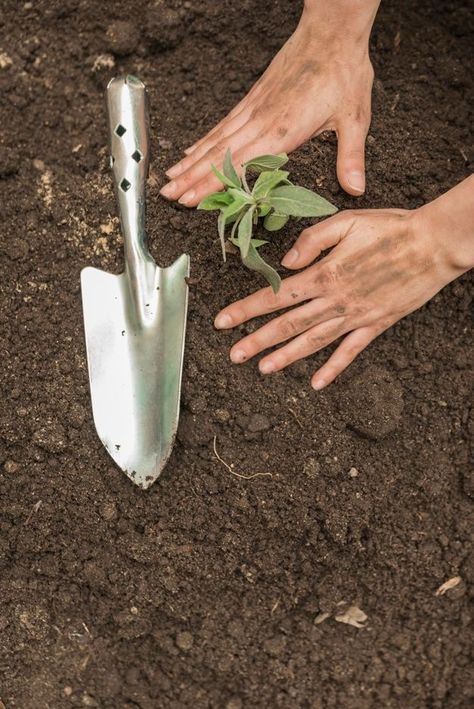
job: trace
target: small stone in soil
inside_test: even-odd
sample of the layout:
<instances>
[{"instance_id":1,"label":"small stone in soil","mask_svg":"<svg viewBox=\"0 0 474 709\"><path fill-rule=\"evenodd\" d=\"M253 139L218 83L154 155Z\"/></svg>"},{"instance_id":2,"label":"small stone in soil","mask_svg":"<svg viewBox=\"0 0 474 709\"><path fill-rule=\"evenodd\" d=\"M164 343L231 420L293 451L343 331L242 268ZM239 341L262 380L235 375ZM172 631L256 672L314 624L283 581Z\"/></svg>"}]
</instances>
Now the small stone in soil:
<instances>
[{"instance_id":1,"label":"small stone in soil","mask_svg":"<svg viewBox=\"0 0 474 709\"><path fill-rule=\"evenodd\" d=\"M222 423L229 421L230 417L230 412L224 409L218 409L214 411L214 419L219 422Z\"/></svg>"},{"instance_id":2,"label":"small stone in soil","mask_svg":"<svg viewBox=\"0 0 474 709\"><path fill-rule=\"evenodd\" d=\"M340 409L348 427L360 435L364 437L376 440L381 439L396 429L400 421L404 409L403 390L398 380L387 370L381 367L373 366L352 379L340 401Z\"/></svg>"},{"instance_id":3,"label":"small stone in soil","mask_svg":"<svg viewBox=\"0 0 474 709\"><path fill-rule=\"evenodd\" d=\"M10 473L16 473L19 468L20 467L18 463L12 460L7 460L4 464L4 468L5 472Z\"/></svg>"},{"instance_id":4,"label":"small stone in soil","mask_svg":"<svg viewBox=\"0 0 474 709\"><path fill-rule=\"evenodd\" d=\"M168 49L176 46L181 42L186 32L186 28L178 12L172 8L167 7L160 3L149 8L145 21L146 33L156 49Z\"/></svg>"},{"instance_id":5,"label":"small stone in soil","mask_svg":"<svg viewBox=\"0 0 474 709\"><path fill-rule=\"evenodd\" d=\"M303 471L306 476L311 478L312 477L316 477L320 471L320 462L313 457L310 457L304 461L303 467Z\"/></svg>"},{"instance_id":6,"label":"small stone in soil","mask_svg":"<svg viewBox=\"0 0 474 709\"><path fill-rule=\"evenodd\" d=\"M33 441L41 448L51 453L56 453L66 451L67 443L66 434L63 426L58 422L51 422L35 431L33 435Z\"/></svg>"},{"instance_id":7,"label":"small stone in soil","mask_svg":"<svg viewBox=\"0 0 474 709\"><path fill-rule=\"evenodd\" d=\"M183 651L188 651L192 648L193 644L193 636L189 632L185 631L179 632L176 636L176 643L177 647Z\"/></svg>"},{"instance_id":8,"label":"small stone in soil","mask_svg":"<svg viewBox=\"0 0 474 709\"><path fill-rule=\"evenodd\" d=\"M271 425L269 419L265 415L256 413L256 414L251 415L246 427L248 432L254 433L266 431L270 429Z\"/></svg>"},{"instance_id":9,"label":"small stone in soil","mask_svg":"<svg viewBox=\"0 0 474 709\"><path fill-rule=\"evenodd\" d=\"M351 467L349 471L349 476L352 478L354 478L358 476L359 472L356 467Z\"/></svg>"},{"instance_id":10,"label":"small stone in soil","mask_svg":"<svg viewBox=\"0 0 474 709\"><path fill-rule=\"evenodd\" d=\"M109 51L118 56L125 56L132 53L136 48L140 38L139 32L135 25L127 21L119 21L111 22L108 28L106 34Z\"/></svg>"},{"instance_id":11,"label":"small stone in soil","mask_svg":"<svg viewBox=\"0 0 474 709\"><path fill-rule=\"evenodd\" d=\"M100 513L101 517L107 521L110 521L116 518L118 514L116 504L112 501L105 501L100 508Z\"/></svg>"},{"instance_id":12,"label":"small stone in soil","mask_svg":"<svg viewBox=\"0 0 474 709\"><path fill-rule=\"evenodd\" d=\"M227 703L225 706L225 709L242 709L243 705L241 698L236 696L237 697L232 697Z\"/></svg>"}]
</instances>

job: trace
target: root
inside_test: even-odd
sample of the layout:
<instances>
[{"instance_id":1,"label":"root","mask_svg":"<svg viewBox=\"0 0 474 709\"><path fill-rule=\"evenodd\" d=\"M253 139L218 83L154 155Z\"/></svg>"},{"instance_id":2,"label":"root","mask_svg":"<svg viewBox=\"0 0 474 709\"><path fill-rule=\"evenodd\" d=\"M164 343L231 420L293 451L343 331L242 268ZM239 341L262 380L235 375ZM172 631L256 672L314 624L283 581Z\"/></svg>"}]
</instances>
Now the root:
<instances>
[{"instance_id":1,"label":"root","mask_svg":"<svg viewBox=\"0 0 474 709\"><path fill-rule=\"evenodd\" d=\"M248 475L245 475L238 473L232 469L232 466L227 463L219 454L217 450L217 435L215 435L213 441L213 449L215 456L220 463L233 475L239 478L247 480L262 476L268 476L273 477L273 474L270 472L259 472Z\"/></svg>"}]
</instances>

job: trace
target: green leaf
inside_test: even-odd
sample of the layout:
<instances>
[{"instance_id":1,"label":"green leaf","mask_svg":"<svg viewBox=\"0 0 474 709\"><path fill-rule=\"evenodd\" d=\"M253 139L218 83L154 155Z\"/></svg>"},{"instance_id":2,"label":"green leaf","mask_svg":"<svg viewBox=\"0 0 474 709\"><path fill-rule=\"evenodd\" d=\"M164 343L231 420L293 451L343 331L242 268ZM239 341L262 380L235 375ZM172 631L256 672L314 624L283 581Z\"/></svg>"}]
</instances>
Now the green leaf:
<instances>
[{"instance_id":1,"label":"green leaf","mask_svg":"<svg viewBox=\"0 0 474 709\"><path fill-rule=\"evenodd\" d=\"M264 245L269 243L268 240L254 239L252 238L250 242L253 246L257 249ZM239 246L239 244L238 239L233 237L233 233L229 238L229 240L233 245L238 246ZM234 232L235 226L234 224L232 231Z\"/></svg>"},{"instance_id":2,"label":"green leaf","mask_svg":"<svg viewBox=\"0 0 474 709\"><path fill-rule=\"evenodd\" d=\"M222 251L223 261L226 262L225 239L225 227L226 223L225 216L222 210L218 217L217 225L218 227L218 232Z\"/></svg>"},{"instance_id":3,"label":"green leaf","mask_svg":"<svg viewBox=\"0 0 474 709\"><path fill-rule=\"evenodd\" d=\"M263 275L272 288L274 293L277 293L280 287L281 281L280 277L274 269L262 259L254 245L250 242L247 257L242 257L242 260L245 266L254 271L258 272Z\"/></svg>"},{"instance_id":4,"label":"green leaf","mask_svg":"<svg viewBox=\"0 0 474 709\"><path fill-rule=\"evenodd\" d=\"M244 163L243 167L258 173L264 170L274 170L278 169L288 162L288 157L286 153L282 153L275 155L264 155L256 157Z\"/></svg>"},{"instance_id":5,"label":"green leaf","mask_svg":"<svg viewBox=\"0 0 474 709\"><path fill-rule=\"evenodd\" d=\"M305 188L292 185L285 185L274 188L268 196L268 200L276 212L290 216L303 217L320 217L335 213L338 209L322 197Z\"/></svg>"},{"instance_id":6,"label":"green leaf","mask_svg":"<svg viewBox=\"0 0 474 709\"><path fill-rule=\"evenodd\" d=\"M204 210L213 210L220 209L224 206L228 205L232 202L233 198L228 192L224 191L225 192L216 192L211 194L206 197L198 204L197 209Z\"/></svg>"},{"instance_id":7,"label":"green leaf","mask_svg":"<svg viewBox=\"0 0 474 709\"><path fill-rule=\"evenodd\" d=\"M258 206L258 210L257 212L259 217L264 217L271 211L272 207L268 204L261 204Z\"/></svg>"},{"instance_id":8,"label":"green leaf","mask_svg":"<svg viewBox=\"0 0 474 709\"><path fill-rule=\"evenodd\" d=\"M223 172L226 177L232 182L235 187L240 188L241 186L241 181L233 165L232 160L231 153L230 149L227 149L224 160L223 167Z\"/></svg>"},{"instance_id":9,"label":"green leaf","mask_svg":"<svg viewBox=\"0 0 474 709\"><path fill-rule=\"evenodd\" d=\"M235 183L232 181L216 168L215 165L211 164L211 169L215 176L225 185L232 188L236 187Z\"/></svg>"},{"instance_id":10,"label":"green leaf","mask_svg":"<svg viewBox=\"0 0 474 709\"><path fill-rule=\"evenodd\" d=\"M265 217L263 224L264 228L269 231L276 231L282 228L286 224L289 219L289 216L285 214L281 214L277 212L273 211Z\"/></svg>"},{"instance_id":11,"label":"green leaf","mask_svg":"<svg viewBox=\"0 0 474 709\"><path fill-rule=\"evenodd\" d=\"M248 206L247 201L242 198L238 197L232 202L221 210L225 220L225 224L229 224L235 221L241 210Z\"/></svg>"},{"instance_id":12,"label":"green leaf","mask_svg":"<svg viewBox=\"0 0 474 709\"><path fill-rule=\"evenodd\" d=\"M242 189L233 188L229 188L225 191L232 197L233 200L239 200L243 203L254 204L256 200L250 195Z\"/></svg>"},{"instance_id":13,"label":"green leaf","mask_svg":"<svg viewBox=\"0 0 474 709\"><path fill-rule=\"evenodd\" d=\"M272 171L262 171L255 182L252 192L253 197L258 200L266 197L272 189L287 179L289 174L287 171L277 170Z\"/></svg>"},{"instance_id":14,"label":"green leaf","mask_svg":"<svg viewBox=\"0 0 474 709\"><path fill-rule=\"evenodd\" d=\"M249 207L240 221L238 228L238 244L243 260L248 255L252 233L253 223L253 218L255 207Z\"/></svg>"},{"instance_id":15,"label":"green leaf","mask_svg":"<svg viewBox=\"0 0 474 709\"><path fill-rule=\"evenodd\" d=\"M252 238L250 243L257 249L266 244L270 242L267 241L269 240L255 239Z\"/></svg>"}]
</instances>

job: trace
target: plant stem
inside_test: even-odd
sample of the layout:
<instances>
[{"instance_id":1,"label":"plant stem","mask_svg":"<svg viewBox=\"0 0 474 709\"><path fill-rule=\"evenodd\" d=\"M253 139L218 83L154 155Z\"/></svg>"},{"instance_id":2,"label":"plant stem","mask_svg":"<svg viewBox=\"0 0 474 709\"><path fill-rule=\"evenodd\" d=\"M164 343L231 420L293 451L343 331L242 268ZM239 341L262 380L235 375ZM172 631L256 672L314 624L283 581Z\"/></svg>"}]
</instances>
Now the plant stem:
<instances>
[{"instance_id":1,"label":"plant stem","mask_svg":"<svg viewBox=\"0 0 474 709\"><path fill-rule=\"evenodd\" d=\"M251 192L248 184L246 178L246 174L245 167L241 176L242 182L245 190L250 196L251 194Z\"/></svg>"}]
</instances>

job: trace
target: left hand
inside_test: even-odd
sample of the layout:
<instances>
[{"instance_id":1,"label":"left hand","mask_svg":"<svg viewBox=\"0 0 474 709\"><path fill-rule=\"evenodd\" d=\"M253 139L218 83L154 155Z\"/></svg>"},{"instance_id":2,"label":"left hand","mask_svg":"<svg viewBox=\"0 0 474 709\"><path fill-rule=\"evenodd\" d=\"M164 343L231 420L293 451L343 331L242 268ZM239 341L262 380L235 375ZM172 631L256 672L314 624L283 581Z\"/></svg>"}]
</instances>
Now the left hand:
<instances>
[{"instance_id":1,"label":"left hand","mask_svg":"<svg viewBox=\"0 0 474 709\"><path fill-rule=\"evenodd\" d=\"M312 387L318 390L332 382L372 340L400 319L421 306L462 272L455 268L445 253L445 235L436 233L425 220L425 207L415 211L388 209L343 212L303 231L292 249L286 255L281 264L292 269L309 268L284 280L277 295L269 288L265 288L225 308L216 317L215 326L220 329L232 328L252 318L297 305L236 343L231 349L230 358L236 364L244 362L270 347L286 343L259 361L259 370L264 374L278 371L295 361L317 352L343 336L343 340L327 361L312 377ZM310 266L321 252L335 246L327 256Z\"/></svg>"}]
</instances>

